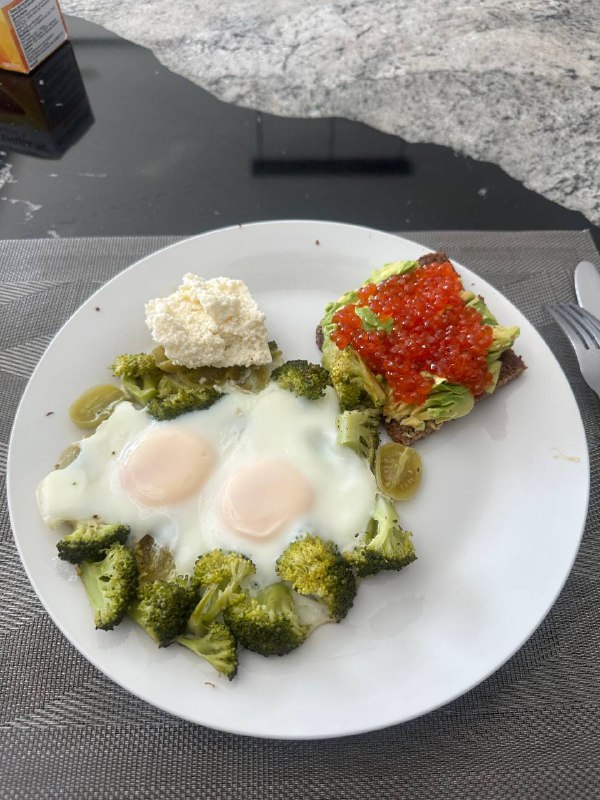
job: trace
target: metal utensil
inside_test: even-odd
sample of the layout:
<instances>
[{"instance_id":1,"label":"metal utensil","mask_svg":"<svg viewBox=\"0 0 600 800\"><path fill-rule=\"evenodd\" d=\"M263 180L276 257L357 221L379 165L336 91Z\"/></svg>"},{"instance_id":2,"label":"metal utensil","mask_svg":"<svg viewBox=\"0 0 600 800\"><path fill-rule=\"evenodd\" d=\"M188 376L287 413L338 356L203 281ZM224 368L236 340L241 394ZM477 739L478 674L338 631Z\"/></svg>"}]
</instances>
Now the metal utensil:
<instances>
[{"instance_id":1,"label":"metal utensil","mask_svg":"<svg viewBox=\"0 0 600 800\"><path fill-rule=\"evenodd\" d=\"M578 360L582 376L590 388L600 397L600 320L584 309L574 303L560 303L553 306L548 306L548 311L567 336L574 350Z\"/></svg>"},{"instance_id":2,"label":"metal utensil","mask_svg":"<svg viewBox=\"0 0 600 800\"><path fill-rule=\"evenodd\" d=\"M591 262L583 261L576 266L574 277L576 295L579 305L600 319L600 274L595 266Z\"/></svg>"}]
</instances>

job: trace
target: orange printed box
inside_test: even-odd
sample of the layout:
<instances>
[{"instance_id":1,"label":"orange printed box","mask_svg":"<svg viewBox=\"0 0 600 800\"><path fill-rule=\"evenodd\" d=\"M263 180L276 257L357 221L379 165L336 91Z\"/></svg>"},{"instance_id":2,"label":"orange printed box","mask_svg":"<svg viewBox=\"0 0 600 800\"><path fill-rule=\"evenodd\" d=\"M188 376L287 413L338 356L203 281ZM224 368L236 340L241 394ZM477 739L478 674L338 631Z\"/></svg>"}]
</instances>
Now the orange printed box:
<instances>
[{"instance_id":1,"label":"orange printed box","mask_svg":"<svg viewBox=\"0 0 600 800\"><path fill-rule=\"evenodd\" d=\"M0 68L27 74L59 47L68 37L62 14L56 0L0 0Z\"/></svg>"}]
</instances>

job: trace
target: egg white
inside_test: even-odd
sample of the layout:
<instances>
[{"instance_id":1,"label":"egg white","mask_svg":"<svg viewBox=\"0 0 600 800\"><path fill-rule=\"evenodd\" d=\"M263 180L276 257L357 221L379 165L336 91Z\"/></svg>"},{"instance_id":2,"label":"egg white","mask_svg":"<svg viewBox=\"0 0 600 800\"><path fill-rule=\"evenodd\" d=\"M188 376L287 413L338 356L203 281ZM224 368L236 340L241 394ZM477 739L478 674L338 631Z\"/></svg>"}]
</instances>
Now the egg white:
<instances>
[{"instance_id":1,"label":"egg white","mask_svg":"<svg viewBox=\"0 0 600 800\"><path fill-rule=\"evenodd\" d=\"M179 571L190 572L197 557L215 547L242 552L255 562L258 582L266 583L276 580L275 561L290 541L301 534L310 532L335 542L340 549L351 547L365 527L373 508L376 484L368 465L350 449L337 445L335 420L339 410L335 392L329 388L324 397L316 401L307 401L272 384L258 394L234 393L227 395L208 409L189 413L170 421L156 422L143 410L137 410L128 402L122 402L93 435L80 442L81 453L67 468L50 473L38 486L38 502L41 516L52 528L67 520L85 519L97 513L105 522L120 522L130 525L134 542L148 532L159 542L172 550ZM184 502L159 508L143 506L128 494L121 484L121 470L128 454L140 439L160 426L194 431L211 443L217 455L215 469L199 492ZM237 470L265 458L277 458L289 462L308 481L314 492L314 505L303 517L292 520L279 535L263 539L237 535L224 524L219 507L219 492Z\"/></svg>"}]
</instances>

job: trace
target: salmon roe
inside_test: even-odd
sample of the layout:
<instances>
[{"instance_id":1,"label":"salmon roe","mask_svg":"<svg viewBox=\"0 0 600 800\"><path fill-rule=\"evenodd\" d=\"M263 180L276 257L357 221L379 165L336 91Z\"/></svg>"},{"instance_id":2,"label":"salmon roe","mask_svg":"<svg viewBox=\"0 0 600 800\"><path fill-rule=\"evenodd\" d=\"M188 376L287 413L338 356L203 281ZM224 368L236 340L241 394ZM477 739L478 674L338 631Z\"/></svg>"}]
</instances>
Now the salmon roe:
<instances>
[{"instance_id":1,"label":"salmon roe","mask_svg":"<svg viewBox=\"0 0 600 800\"><path fill-rule=\"evenodd\" d=\"M492 327L486 324L478 311L466 305L461 296L463 289L460 279L449 260L420 266L406 274L393 276L378 284L368 284L358 290L358 303L345 305L333 315L332 320L337 326L331 337L340 350L351 344L372 372L385 378L398 401L419 405L427 399L433 385L433 379L424 373L446 378L450 382L466 386L474 396L482 394L492 379L487 364L487 354L492 342ZM393 322L390 333L382 329L365 330L355 308L366 306L375 312L382 324Z\"/></svg>"}]
</instances>

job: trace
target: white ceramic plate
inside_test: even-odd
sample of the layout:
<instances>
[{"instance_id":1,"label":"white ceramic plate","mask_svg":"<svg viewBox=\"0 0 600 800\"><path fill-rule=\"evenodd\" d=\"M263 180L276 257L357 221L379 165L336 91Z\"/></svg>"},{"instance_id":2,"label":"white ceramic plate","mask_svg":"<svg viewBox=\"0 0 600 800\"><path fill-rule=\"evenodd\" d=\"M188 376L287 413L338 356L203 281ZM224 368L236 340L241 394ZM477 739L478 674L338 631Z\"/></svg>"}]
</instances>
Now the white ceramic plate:
<instances>
[{"instance_id":1,"label":"white ceramic plate","mask_svg":"<svg viewBox=\"0 0 600 800\"><path fill-rule=\"evenodd\" d=\"M30 380L16 418L9 453L9 503L15 539L30 580L53 620L81 653L114 681L157 707L197 723L236 733L279 738L317 738L354 734L408 720L444 704L475 686L508 659L529 637L553 604L573 564L585 521L589 486L588 450L578 409L564 374L540 336L518 310L486 282L459 266L465 285L481 293L502 323L521 325L517 349L530 367L522 378L420 445L425 472L419 495L401 508L401 521L413 531L419 560L402 572L369 578L362 584L354 607L343 624L321 627L301 649L283 658L265 658L243 651L238 678L231 683L217 677L199 658L176 646L160 650L129 620L111 633L95 631L82 586L60 576L55 557L56 535L48 532L36 513L35 488L66 444L80 436L67 417L69 402L88 386L107 380L107 367L117 353L151 348L143 313L145 300L172 292L185 272L243 278L267 315L268 329L288 357L318 358L313 332L327 301L361 282L372 269L392 260L416 258L428 249L399 237L359 227L324 222L294 221L258 224L222 230L192 238L147 257L113 279L84 304L56 336Z\"/></svg>"}]
</instances>

